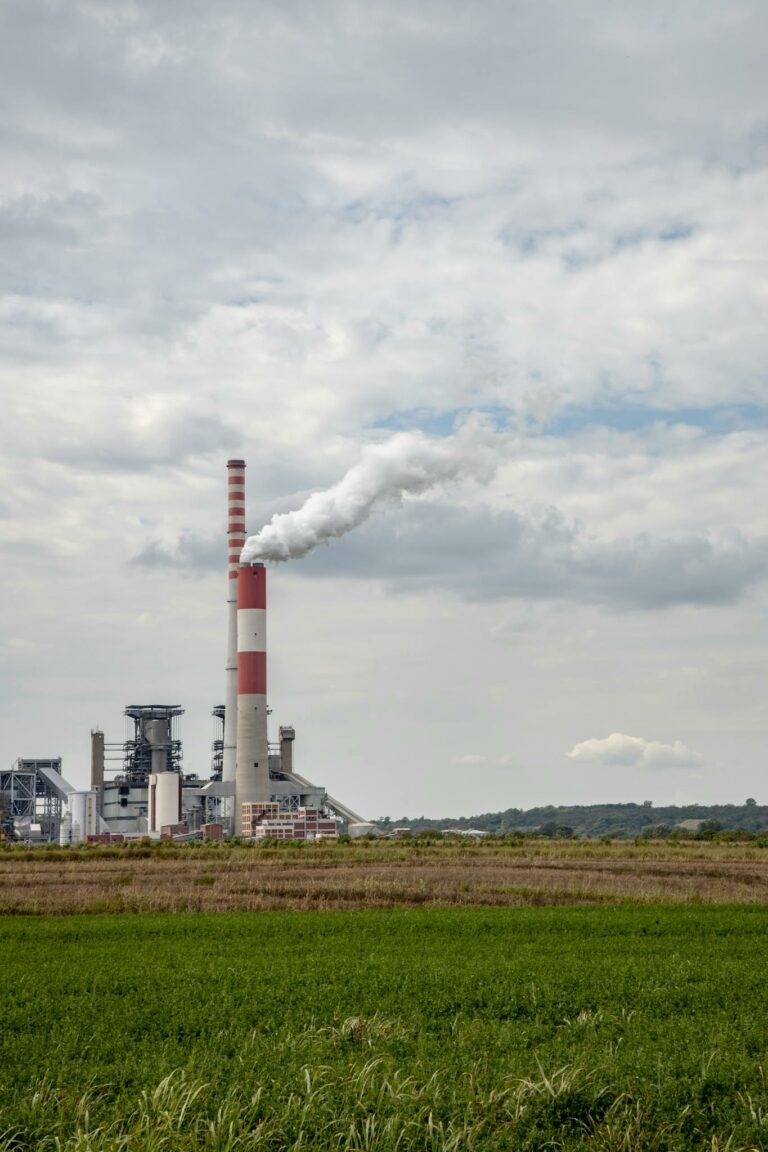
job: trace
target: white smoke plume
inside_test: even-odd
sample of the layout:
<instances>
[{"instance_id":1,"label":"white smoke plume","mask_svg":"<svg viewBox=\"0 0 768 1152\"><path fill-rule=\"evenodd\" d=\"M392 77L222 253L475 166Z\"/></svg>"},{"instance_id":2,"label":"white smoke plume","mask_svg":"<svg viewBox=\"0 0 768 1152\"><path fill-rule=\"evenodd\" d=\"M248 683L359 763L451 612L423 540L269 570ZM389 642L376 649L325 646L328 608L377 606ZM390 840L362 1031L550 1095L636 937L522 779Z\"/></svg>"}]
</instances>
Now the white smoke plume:
<instances>
[{"instance_id":1,"label":"white smoke plume","mask_svg":"<svg viewBox=\"0 0 768 1152\"><path fill-rule=\"evenodd\" d=\"M358 463L333 487L311 495L300 509L276 515L258 534L247 539L241 554L242 564L260 560L282 561L303 557L322 543L341 536L364 522L380 506L401 499L404 494L420 495L440 483L466 478L488 481L498 465L500 444L505 439L481 417L472 416L452 436L439 439L430 438L419 432L398 433L384 443L365 446Z\"/></svg>"}]
</instances>

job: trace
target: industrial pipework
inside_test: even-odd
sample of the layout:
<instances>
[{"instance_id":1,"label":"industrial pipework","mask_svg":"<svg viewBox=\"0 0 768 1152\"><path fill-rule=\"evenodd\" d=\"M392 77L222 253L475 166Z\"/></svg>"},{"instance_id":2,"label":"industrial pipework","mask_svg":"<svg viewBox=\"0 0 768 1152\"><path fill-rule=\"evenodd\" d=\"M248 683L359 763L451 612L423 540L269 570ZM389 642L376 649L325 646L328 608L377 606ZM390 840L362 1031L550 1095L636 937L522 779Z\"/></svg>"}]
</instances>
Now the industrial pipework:
<instances>
[{"instance_id":1,"label":"industrial pipework","mask_svg":"<svg viewBox=\"0 0 768 1152\"><path fill-rule=\"evenodd\" d=\"M246 537L245 506L245 461L237 459L227 461L228 479L228 563L226 680L222 772L222 781L234 782L236 774L237 710L238 706L238 610L237 593L240 556Z\"/></svg>"},{"instance_id":2,"label":"industrial pipework","mask_svg":"<svg viewBox=\"0 0 768 1152\"><path fill-rule=\"evenodd\" d=\"M239 565L237 577L237 645L238 685L237 708L236 799L234 816L235 834L242 835L242 805L271 801L268 737L266 630L266 569L262 563Z\"/></svg>"}]
</instances>

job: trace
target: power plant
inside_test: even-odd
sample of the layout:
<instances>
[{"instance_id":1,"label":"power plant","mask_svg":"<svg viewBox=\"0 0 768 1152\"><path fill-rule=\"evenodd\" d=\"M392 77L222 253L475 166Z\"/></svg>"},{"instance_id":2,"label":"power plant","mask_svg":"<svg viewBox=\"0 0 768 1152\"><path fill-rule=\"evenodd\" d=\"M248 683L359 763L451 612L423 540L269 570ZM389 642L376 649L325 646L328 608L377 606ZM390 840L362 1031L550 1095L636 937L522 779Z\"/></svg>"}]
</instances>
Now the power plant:
<instances>
[{"instance_id":1,"label":"power plant","mask_svg":"<svg viewBox=\"0 0 768 1152\"><path fill-rule=\"evenodd\" d=\"M374 829L370 823L294 770L294 727L280 725L276 742L270 742L267 694L267 572L263 562L240 563L246 539L245 462L238 459L227 462L227 635L225 673L225 703L212 708L218 731L212 743L211 773L207 778L184 773L180 718L185 710L178 704L132 704L125 707L126 733L123 743L108 742L100 728L91 730L90 789L78 791L63 777L61 759L19 759L8 771L0 771L0 836L35 843L119 842L138 837L184 840L233 836L261 839L312 839L337 836L341 830L360 836Z\"/></svg>"}]
</instances>

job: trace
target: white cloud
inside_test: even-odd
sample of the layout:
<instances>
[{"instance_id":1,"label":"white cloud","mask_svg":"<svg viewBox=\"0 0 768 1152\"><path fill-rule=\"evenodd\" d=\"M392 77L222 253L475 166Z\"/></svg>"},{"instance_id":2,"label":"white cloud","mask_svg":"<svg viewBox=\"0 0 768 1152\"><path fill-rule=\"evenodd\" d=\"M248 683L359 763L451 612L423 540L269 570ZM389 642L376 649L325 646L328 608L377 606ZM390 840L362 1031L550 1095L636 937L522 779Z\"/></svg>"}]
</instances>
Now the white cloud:
<instances>
[{"instance_id":1,"label":"white cloud","mask_svg":"<svg viewBox=\"0 0 768 1152\"><path fill-rule=\"evenodd\" d=\"M606 738L593 738L576 744L567 755L571 760L621 767L658 769L699 767L703 762L702 757L680 741L669 744L614 732Z\"/></svg>"}]
</instances>

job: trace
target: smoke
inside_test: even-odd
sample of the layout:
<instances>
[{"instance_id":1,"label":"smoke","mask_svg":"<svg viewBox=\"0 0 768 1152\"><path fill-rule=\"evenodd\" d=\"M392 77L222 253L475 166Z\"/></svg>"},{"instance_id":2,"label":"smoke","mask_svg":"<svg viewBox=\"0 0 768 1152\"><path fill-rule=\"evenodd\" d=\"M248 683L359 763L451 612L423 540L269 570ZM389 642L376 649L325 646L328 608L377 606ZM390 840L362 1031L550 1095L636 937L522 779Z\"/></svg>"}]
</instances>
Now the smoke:
<instances>
[{"instance_id":1,"label":"smoke","mask_svg":"<svg viewBox=\"0 0 768 1152\"><path fill-rule=\"evenodd\" d=\"M303 557L322 543L341 536L363 523L380 506L400 500L405 494L419 495L443 482L472 478L486 482L491 478L499 462L499 447L504 437L481 417L472 415L451 437L432 439L419 432L399 433L384 443L365 446L359 462L333 487L311 495L299 510L276 515L258 534L247 539L241 554L242 564L263 560L282 561Z\"/></svg>"}]
</instances>

